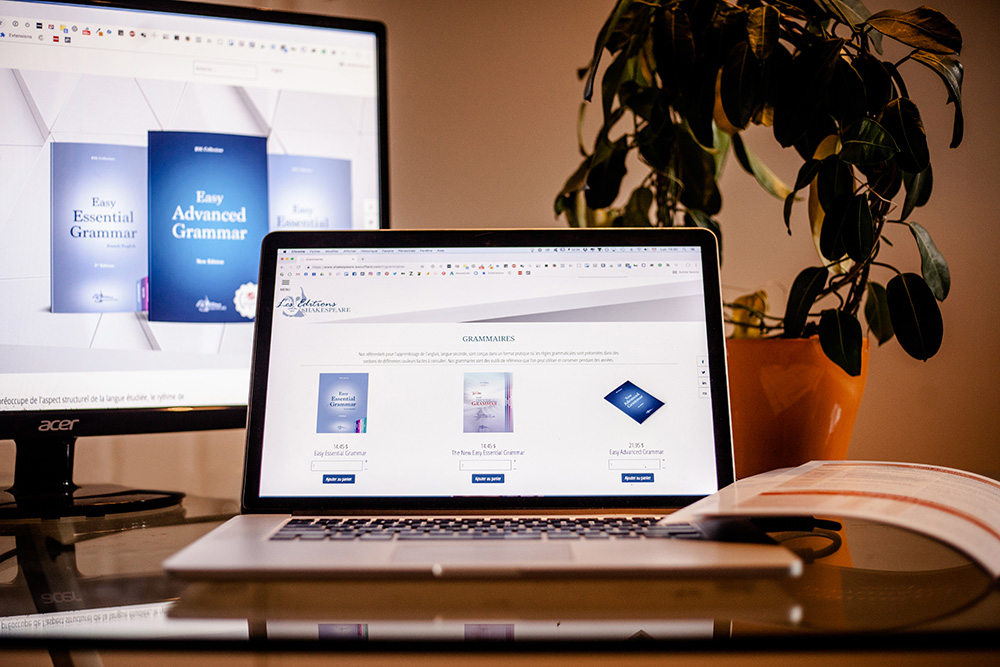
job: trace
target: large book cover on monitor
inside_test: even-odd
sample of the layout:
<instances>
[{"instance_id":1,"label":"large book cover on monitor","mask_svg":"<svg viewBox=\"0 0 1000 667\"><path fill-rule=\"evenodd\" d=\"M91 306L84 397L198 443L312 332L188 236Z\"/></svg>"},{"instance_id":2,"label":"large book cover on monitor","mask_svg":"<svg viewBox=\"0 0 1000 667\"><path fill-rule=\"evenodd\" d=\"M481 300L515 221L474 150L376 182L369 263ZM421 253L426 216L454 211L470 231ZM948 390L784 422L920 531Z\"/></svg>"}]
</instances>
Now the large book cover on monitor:
<instances>
[{"instance_id":1,"label":"large book cover on monitor","mask_svg":"<svg viewBox=\"0 0 1000 667\"><path fill-rule=\"evenodd\" d=\"M319 392L317 426L317 433L367 433L368 373L322 373L319 377Z\"/></svg>"},{"instance_id":2,"label":"large book cover on monitor","mask_svg":"<svg viewBox=\"0 0 1000 667\"><path fill-rule=\"evenodd\" d=\"M273 154L268 156L268 178L269 186L270 230L302 230L351 229L351 164L349 160L293 155Z\"/></svg>"},{"instance_id":3,"label":"large book cover on monitor","mask_svg":"<svg viewBox=\"0 0 1000 667\"><path fill-rule=\"evenodd\" d=\"M514 374L507 372L469 372L464 374L463 433L513 433L512 387Z\"/></svg>"},{"instance_id":4,"label":"large book cover on monitor","mask_svg":"<svg viewBox=\"0 0 1000 667\"><path fill-rule=\"evenodd\" d=\"M247 322L254 318L260 243L268 228L267 164L265 137L206 133L153 131L148 134L149 210L149 320L154 321L199 322Z\"/></svg>"},{"instance_id":5,"label":"large book cover on monitor","mask_svg":"<svg viewBox=\"0 0 1000 667\"><path fill-rule=\"evenodd\" d=\"M55 143L51 143L51 312L135 312L143 309L141 289L147 272L146 148L142 147L88 143Z\"/></svg>"}]
</instances>

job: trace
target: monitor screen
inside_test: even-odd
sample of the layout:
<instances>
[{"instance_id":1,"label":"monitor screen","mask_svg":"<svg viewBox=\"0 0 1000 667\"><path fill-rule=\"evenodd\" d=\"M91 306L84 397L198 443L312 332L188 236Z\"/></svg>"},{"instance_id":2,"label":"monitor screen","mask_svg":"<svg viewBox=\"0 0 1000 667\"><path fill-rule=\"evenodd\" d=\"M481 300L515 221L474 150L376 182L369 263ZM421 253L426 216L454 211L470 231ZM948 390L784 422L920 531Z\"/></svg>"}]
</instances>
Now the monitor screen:
<instances>
[{"instance_id":1,"label":"monitor screen","mask_svg":"<svg viewBox=\"0 0 1000 667\"><path fill-rule=\"evenodd\" d=\"M0 331L0 437L18 439L18 459L26 458L22 439L57 434L68 436L243 426L247 399L260 240L271 230L368 229L388 226L387 130L384 26L373 22L178 2L47 2L0 0L0 303L5 319Z\"/></svg>"}]
</instances>

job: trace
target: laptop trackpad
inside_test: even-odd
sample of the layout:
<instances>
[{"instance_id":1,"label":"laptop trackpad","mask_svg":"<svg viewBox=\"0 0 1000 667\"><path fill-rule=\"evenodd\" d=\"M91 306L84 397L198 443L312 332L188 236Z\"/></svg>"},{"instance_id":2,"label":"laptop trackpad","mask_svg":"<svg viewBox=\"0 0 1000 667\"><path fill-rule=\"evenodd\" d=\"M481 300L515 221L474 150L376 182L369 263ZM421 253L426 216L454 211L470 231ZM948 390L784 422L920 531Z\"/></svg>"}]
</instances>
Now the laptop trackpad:
<instances>
[{"instance_id":1,"label":"laptop trackpad","mask_svg":"<svg viewBox=\"0 0 1000 667\"><path fill-rule=\"evenodd\" d=\"M510 564L522 562L568 562L573 560L572 550L567 543L533 542L513 542L495 541L471 543L465 542L430 541L428 542L407 542L399 544L391 556L391 562L414 564L424 562L431 564L449 565L487 563Z\"/></svg>"}]
</instances>

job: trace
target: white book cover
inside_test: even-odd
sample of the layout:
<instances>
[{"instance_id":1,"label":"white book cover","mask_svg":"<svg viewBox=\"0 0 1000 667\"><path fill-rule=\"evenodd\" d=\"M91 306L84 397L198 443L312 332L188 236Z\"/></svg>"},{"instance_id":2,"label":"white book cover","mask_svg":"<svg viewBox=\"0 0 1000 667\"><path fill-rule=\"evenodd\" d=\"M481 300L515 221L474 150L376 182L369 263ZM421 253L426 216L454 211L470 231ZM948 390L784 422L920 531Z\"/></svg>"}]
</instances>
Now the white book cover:
<instances>
[{"instance_id":1,"label":"white book cover","mask_svg":"<svg viewBox=\"0 0 1000 667\"><path fill-rule=\"evenodd\" d=\"M464 377L463 431L467 433L513 433L512 398L513 374L506 372L468 372Z\"/></svg>"}]
</instances>

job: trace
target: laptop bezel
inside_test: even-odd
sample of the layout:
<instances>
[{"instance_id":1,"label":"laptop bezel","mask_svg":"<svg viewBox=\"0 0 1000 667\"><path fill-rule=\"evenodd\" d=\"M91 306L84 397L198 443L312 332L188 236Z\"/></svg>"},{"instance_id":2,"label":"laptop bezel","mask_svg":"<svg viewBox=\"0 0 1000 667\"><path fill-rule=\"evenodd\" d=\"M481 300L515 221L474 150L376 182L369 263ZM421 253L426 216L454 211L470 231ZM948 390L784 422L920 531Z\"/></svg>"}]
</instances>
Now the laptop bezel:
<instances>
[{"instance_id":1,"label":"laptop bezel","mask_svg":"<svg viewBox=\"0 0 1000 667\"><path fill-rule=\"evenodd\" d=\"M502 497L488 496L397 496L389 497L261 496L259 492L264 431L271 328L275 312L273 308L278 249L287 248L340 248L475 247L696 246L701 249L705 286L720 285L718 250L715 234L701 228L610 228L552 229L428 230L347 230L308 232L271 232L262 242L253 348L242 501L242 513L329 513L430 511L440 513L626 510L668 510L682 507L704 496L698 495L533 496ZM717 489L734 482L734 474L721 290L704 290L715 442Z\"/></svg>"}]
</instances>

